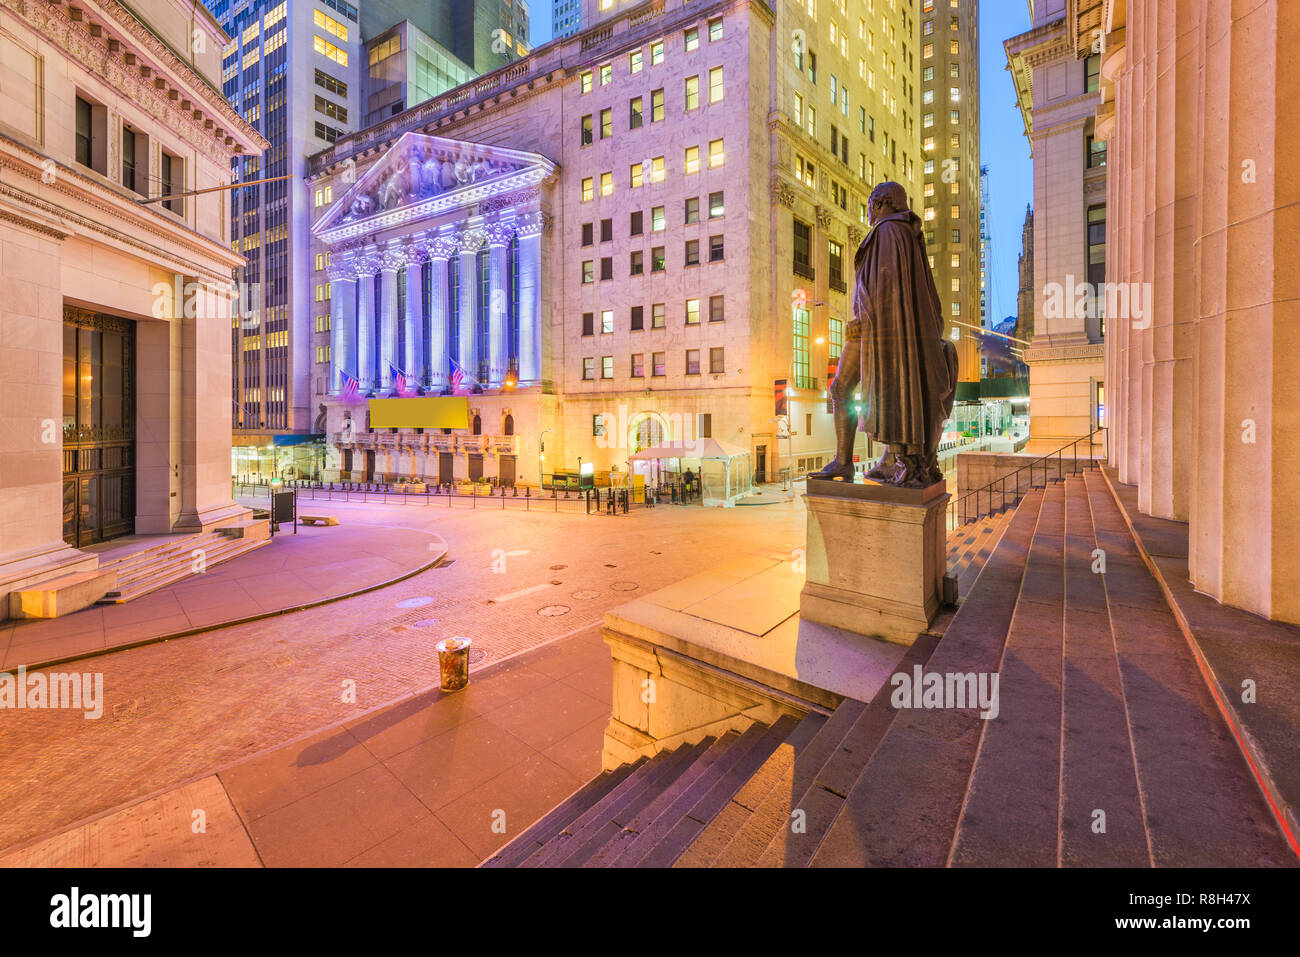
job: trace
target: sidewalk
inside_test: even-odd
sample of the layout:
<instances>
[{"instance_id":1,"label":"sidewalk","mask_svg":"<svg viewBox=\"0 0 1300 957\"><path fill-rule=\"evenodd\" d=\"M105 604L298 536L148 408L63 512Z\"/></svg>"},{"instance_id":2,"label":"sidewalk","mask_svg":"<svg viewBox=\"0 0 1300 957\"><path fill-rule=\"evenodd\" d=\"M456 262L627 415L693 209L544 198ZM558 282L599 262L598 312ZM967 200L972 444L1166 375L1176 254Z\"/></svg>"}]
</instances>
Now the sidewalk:
<instances>
[{"instance_id":1,"label":"sidewalk","mask_svg":"<svg viewBox=\"0 0 1300 957\"><path fill-rule=\"evenodd\" d=\"M122 605L96 605L65 617L46 620L13 620L0 622L0 670L12 671L21 665L31 668L190 633L349 596L405 578L437 563L446 554L446 543L434 533L409 528L361 523L353 512L337 527L299 526L296 536L290 526L283 526L269 545Z\"/></svg>"},{"instance_id":2,"label":"sidewalk","mask_svg":"<svg viewBox=\"0 0 1300 957\"><path fill-rule=\"evenodd\" d=\"M611 658L597 626L475 673L467 689L447 696L435 688L104 815L0 857L0 867L341 866L475 866L600 772L603 737L611 709ZM196 811L202 812L206 830L193 834Z\"/></svg>"}]
</instances>

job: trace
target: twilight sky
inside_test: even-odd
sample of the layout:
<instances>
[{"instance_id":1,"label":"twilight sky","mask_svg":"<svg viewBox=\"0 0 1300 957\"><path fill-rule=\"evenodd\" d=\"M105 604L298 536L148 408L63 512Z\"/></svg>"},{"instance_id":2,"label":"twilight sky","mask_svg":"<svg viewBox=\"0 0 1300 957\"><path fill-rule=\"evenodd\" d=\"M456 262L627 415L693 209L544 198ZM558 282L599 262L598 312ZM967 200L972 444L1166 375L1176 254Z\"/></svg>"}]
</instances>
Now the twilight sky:
<instances>
[{"instance_id":1,"label":"twilight sky","mask_svg":"<svg viewBox=\"0 0 1300 957\"><path fill-rule=\"evenodd\" d=\"M988 268L990 317L994 323L1015 314L1022 224L1026 205L1032 202L1032 162L1006 62L1002 41L1030 28L1029 5L1021 0L984 0L980 6L981 163L989 167L991 208L988 215L992 240L992 257ZM536 48L552 37L550 0L530 0L530 43Z\"/></svg>"}]
</instances>

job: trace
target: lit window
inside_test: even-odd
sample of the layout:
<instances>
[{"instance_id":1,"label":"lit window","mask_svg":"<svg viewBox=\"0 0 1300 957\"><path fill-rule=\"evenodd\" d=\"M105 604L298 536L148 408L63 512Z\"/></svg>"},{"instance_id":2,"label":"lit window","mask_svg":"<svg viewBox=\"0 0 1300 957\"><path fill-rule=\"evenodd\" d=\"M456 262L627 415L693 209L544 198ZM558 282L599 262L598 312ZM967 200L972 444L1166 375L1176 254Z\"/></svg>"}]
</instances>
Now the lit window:
<instances>
[{"instance_id":1,"label":"lit window","mask_svg":"<svg viewBox=\"0 0 1300 957\"><path fill-rule=\"evenodd\" d=\"M643 184L643 163L636 163L631 165L630 172L630 182L631 188L640 188Z\"/></svg>"},{"instance_id":2,"label":"lit window","mask_svg":"<svg viewBox=\"0 0 1300 957\"><path fill-rule=\"evenodd\" d=\"M709 74L709 102L714 103L722 101L723 97L723 67L719 66L710 69Z\"/></svg>"},{"instance_id":3,"label":"lit window","mask_svg":"<svg viewBox=\"0 0 1300 957\"><path fill-rule=\"evenodd\" d=\"M697 108L699 104L699 76L690 76L685 79L685 109L689 111Z\"/></svg>"},{"instance_id":4,"label":"lit window","mask_svg":"<svg viewBox=\"0 0 1300 957\"><path fill-rule=\"evenodd\" d=\"M651 44L651 65L657 65L662 64L664 60L664 44L662 40Z\"/></svg>"},{"instance_id":5,"label":"lit window","mask_svg":"<svg viewBox=\"0 0 1300 957\"><path fill-rule=\"evenodd\" d=\"M709 159L708 164L710 168L717 167L723 165L725 157L722 138L710 141L709 146Z\"/></svg>"},{"instance_id":6,"label":"lit window","mask_svg":"<svg viewBox=\"0 0 1300 957\"><path fill-rule=\"evenodd\" d=\"M652 208L651 214L652 222L652 231L662 231L665 227L665 215L663 206L657 206Z\"/></svg>"},{"instance_id":7,"label":"lit window","mask_svg":"<svg viewBox=\"0 0 1300 957\"><path fill-rule=\"evenodd\" d=\"M607 85L612 81L612 64L605 64L600 67L600 83L602 86Z\"/></svg>"},{"instance_id":8,"label":"lit window","mask_svg":"<svg viewBox=\"0 0 1300 957\"><path fill-rule=\"evenodd\" d=\"M585 94L591 92L592 88L592 84L593 76L590 70L581 72L581 93Z\"/></svg>"},{"instance_id":9,"label":"lit window","mask_svg":"<svg viewBox=\"0 0 1300 957\"><path fill-rule=\"evenodd\" d=\"M700 299L687 299L685 305L685 325L697 325L700 321Z\"/></svg>"},{"instance_id":10,"label":"lit window","mask_svg":"<svg viewBox=\"0 0 1300 957\"><path fill-rule=\"evenodd\" d=\"M664 157L660 156L652 159L651 170L651 176L652 182L663 182L665 178L665 162Z\"/></svg>"},{"instance_id":11,"label":"lit window","mask_svg":"<svg viewBox=\"0 0 1300 957\"><path fill-rule=\"evenodd\" d=\"M699 150L698 146L691 146L686 148L685 153L685 173L690 174L695 173L699 171Z\"/></svg>"},{"instance_id":12,"label":"lit window","mask_svg":"<svg viewBox=\"0 0 1300 957\"><path fill-rule=\"evenodd\" d=\"M639 49L629 54L629 74L635 74L641 72L642 68L643 52Z\"/></svg>"},{"instance_id":13,"label":"lit window","mask_svg":"<svg viewBox=\"0 0 1300 957\"><path fill-rule=\"evenodd\" d=\"M723 34L723 22L722 18L714 18L708 22L708 35L710 42L716 41L722 38Z\"/></svg>"},{"instance_id":14,"label":"lit window","mask_svg":"<svg viewBox=\"0 0 1300 957\"><path fill-rule=\"evenodd\" d=\"M686 52L691 52L698 48L699 40L698 28L690 28L685 31L684 38L684 44Z\"/></svg>"},{"instance_id":15,"label":"lit window","mask_svg":"<svg viewBox=\"0 0 1300 957\"><path fill-rule=\"evenodd\" d=\"M594 186L592 177L583 178L581 186L583 202L591 201L594 197Z\"/></svg>"},{"instance_id":16,"label":"lit window","mask_svg":"<svg viewBox=\"0 0 1300 957\"><path fill-rule=\"evenodd\" d=\"M601 174L600 191L602 196L610 196L613 192L613 181L612 172L606 172Z\"/></svg>"}]
</instances>

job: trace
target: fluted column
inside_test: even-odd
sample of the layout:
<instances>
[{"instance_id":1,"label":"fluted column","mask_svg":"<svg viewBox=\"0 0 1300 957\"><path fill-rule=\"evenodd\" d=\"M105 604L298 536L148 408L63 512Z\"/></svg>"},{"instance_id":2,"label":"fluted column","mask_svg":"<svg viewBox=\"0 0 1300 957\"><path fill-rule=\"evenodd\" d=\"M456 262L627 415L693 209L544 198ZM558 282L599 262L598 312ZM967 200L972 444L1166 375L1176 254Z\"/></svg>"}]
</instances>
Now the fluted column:
<instances>
[{"instance_id":1,"label":"fluted column","mask_svg":"<svg viewBox=\"0 0 1300 957\"><path fill-rule=\"evenodd\" d=\"M478 379L477 321L478 303L477 255L486 238L480 229L468 228L459 235L459 301L458 305L459 361L462 368L471 376Z\"/></svg>"},{"instance_id":2,"label":"fluted column","mask_svg":"<svg viewBox=\"0 0 1300 957\"><path fill-rule=\"evenodd\" d=\"M402 362L399 366L407 375L412 387L424 384L423 324L422 265L428 252L422 243L413 243L405 247L405 259L406 277L404 327L405 349Z\"/></svg>"},{"instance_id":3,"label":"fluted column","mask_svg":"<svg viewBox=\"0 0 1300 957\"><path fill-rule=\"evenodd\" d=\"M521 385L540 384L542 342L540 304L541 253L541 236L544 224L544 215L538 211L522 218L515 226L519 239L516 259L519 272L519 358L519 381Z\"/></svg>"},{"instance_id":4,"label":"fluted column","mask_svg":"<svg viewBox=\"0 0 1300 957\"><path fill-rule=\"evenodd\" d=\"M508 371L510 339L509 320L509 273L508 248L514 234L513 226L506 223L494 223L487 228L489 251L489 380L488 385L498 388L503 385Z\"/></svg>"},{"instance_id":5,"label":"fluted column","mask_svg":"<svg viewBox=\"0 0 1300 957\"><path fill-rule=\"evenodd\" d=\"M357 375L360 390L363 394L376 388L375 363L376 350L375 329L374 275L379 271L379 261L376 255L371 254L358 258L356 269L358 281L357 306L357 345L358 367Z\"/></svg>"},{"instance_id":6,"label":"fluted column","mask_svg":"<svg viewBox=\"0 0 1300 957\"><path fill-rule=\"evenodd\" d=\"M328 394L338 395L342 388L342 377L340 371L356 376L355 342L357 318L357 288L355 262L342 262L330 267L328 273L331 285L331 378Z\"/></svg>"},{"instance_id":7,"label":"fluted column","mask_svg":"<svg viewBox=\"0 0 1300 957\"><path fill-rule=\"evenodd\" d=\"M405 256L401 247L394 244L387 247L382 254L380 266L381 276L379 314L379 325L380 363L379 376L382 391L389 392L393 387L393 376L391 366L398 362L398 324L397 272L404 266Z\"/></svg>"},{"instance_id":8,"label":"fluted column","mask_svg":"<svg viewBox=\"0 0 1300 957\"><path fill-rule=\"evenodd\" d=\"M456 253L456 244L451 238L439 236L430 241L429 248L431 278L428 304L426 328L430 374L429 384L436 393L447 389L449 372L448 353L448 262Z\"/></svg>"}]
</instances>

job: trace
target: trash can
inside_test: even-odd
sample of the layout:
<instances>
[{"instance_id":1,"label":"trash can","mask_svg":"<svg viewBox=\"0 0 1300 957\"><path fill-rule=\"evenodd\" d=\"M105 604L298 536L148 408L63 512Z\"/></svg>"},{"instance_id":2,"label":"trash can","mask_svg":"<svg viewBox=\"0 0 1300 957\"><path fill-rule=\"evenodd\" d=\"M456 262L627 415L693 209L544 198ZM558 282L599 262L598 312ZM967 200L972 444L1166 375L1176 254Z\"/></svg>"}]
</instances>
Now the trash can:
<instances>
[{"instance_id":1,"label":"trash can","mask_svg":"<svg viewBox=\"0 0 1300 957\"><path fill-rule=\"evenodd\" d=\"M458 636L439 641L435 646L439 656L441 691L450 692L462 690L469 682L469 649L472 643L471 639Z\"/></svg>"}]
</instances>

